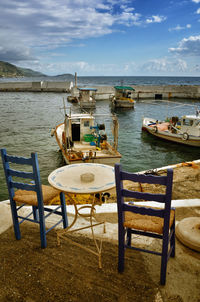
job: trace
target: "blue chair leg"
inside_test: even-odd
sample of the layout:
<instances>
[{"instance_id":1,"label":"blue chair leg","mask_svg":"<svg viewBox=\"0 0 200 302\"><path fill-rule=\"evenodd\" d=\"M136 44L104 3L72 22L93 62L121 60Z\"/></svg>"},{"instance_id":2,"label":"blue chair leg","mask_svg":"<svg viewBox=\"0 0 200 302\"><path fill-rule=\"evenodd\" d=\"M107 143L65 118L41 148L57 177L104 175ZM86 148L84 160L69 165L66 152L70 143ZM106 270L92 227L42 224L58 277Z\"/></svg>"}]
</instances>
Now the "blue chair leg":
<instances>
[{"instance_id":1,"label":"blue chair leg","mask_svg":"<svg viewBox=\"0 0 200 302\"><path fill-rule=\"evenodd\" d=\"M162 253L161 260L161 266L160 283L161 285L165 285L166 281L167 261L168 263L168 235L162 235L164 236L163 241Z\"/></svg>"},{"instance_id":2,"label":"blue chair leg","mask_svg":"<svg viewBox=\"0 0 200 302\"><path fill-rule=\"evenodd\" d=\"M10 202L12 217L14 229L15 236L17 240L20 240L21 238L21 234L19 224L17 210L16 204L12 199Z\"/></svg>"},{"instance_id":3,"label":"blue chair leg","mask_svg":"<svg viewBox=\"0 0 200 302\"><path fill-rule=\"evenodd\" d=\"M35 221L39 221L38 210L39 209L35 206L32 206L33 213L33 217Z\"/></svg>"},{"instance_id":4,"label":"blue chair leg","mask_svg":"<svg viewBox=\"0 0 200 302\"><path fill-rule=\"evenodd\" d=\"M123 272L124 270L124 264L125 248L125 235L124 228L122 227L120 227L118 237L119 235L118 243L119 241L118 248L118 272Z\"/></svg>"},{"instance_id":5,"label":"blue chair leg","mask_svg":"<svg viewBox=\"0 0 200 302\"><path fill-rule=\"evenodd\" d=\"M127 230L127 245L130 246L131 246L131 230L129 227Z\"/></svg>"},{"instance_id":6,"label":"blue chair leg","mask_svg":"<svg viewBox=\"0 0 200 302\"><path fill-rule=\"evenodd\" d=\"M175 219L174 221L171 229L173 233L170 240L170 246L172 249L171 255L170 256L174 258L175 256Z\"/></svg>"},{"instance_id":7,"label":"blue chair leg","mask_svg":"<svg viewBox=\"0 0 200 302\"><path fill-rule=\"evenodd\" d=\"M61 207L62 213L63 223L63 227L64 229L68 227L68 220L67 216L66 207L65 196L63 192L61 192L60 195Z\"/></svg>"},{"instance_id":8,"label":"blue chair leg","mask_svg":"<svg viewBox=\"0 0 200 302\"><path fill-rule=\"evenodd\" d=\"M44 211L44 207L43 209L42 205L40 205L38 206L39 216L40 232L41 244L41 248L45 248L47 247L46 234L45 224ZM40 204L39 202L38 204Z\"/></svg>"}]
</instances>

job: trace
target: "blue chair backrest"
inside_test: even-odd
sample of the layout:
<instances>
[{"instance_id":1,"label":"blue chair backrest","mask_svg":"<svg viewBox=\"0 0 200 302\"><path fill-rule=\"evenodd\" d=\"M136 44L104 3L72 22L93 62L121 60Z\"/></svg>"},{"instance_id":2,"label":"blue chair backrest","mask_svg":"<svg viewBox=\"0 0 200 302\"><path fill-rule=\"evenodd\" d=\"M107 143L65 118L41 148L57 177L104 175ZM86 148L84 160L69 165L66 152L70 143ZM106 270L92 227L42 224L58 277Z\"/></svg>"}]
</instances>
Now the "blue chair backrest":
<instances>
[{"instance_id":1,"label":"blue chair backrest","mask_svg":"<svg viewBox=\"0 0 200 302\"><path fill-rule=\"evenodd\" d=\"M115 164L115 172L117 193L118 209L118 214L122 216L124 211L133 211L136 213L145 215L161 217L166 219L166 224L169 225L169 217L171 206L172 189L173 175L173 170L168 168L167 172L167 176L160 176L131 173L122 171L120 164ZM140 183L155 184L162 185L166 187L165 193L152 193L133 191L123 188L123 180L128 180L133 182ZM147 201L154 201L165 204L163 209L154 209L143 206L137 206L137 201L133 206L123 202L125 197L130 198L139 199Z\"/></svg>"},{"instance_id":2,"label":"blue chair backrest","mask_svg":"<svg viewBox=\"0 0 200 302\"><path fill-rule=\"evenodd\" d=\"M37 194L38 202L43 202L41 185L40 180L40 174L39 169L38 158L36 153L31 153L31 157L29 158L13 156L8 155L5 149L1 149L1 153L4 170L8 189L10 198L12 200L13 198L15 193L15 189L18 189L30 191L35 191ZM27 165L32 167L31 172L22 171L20 170L16 170L10 166L10 163L15 164L17 164L21 166L23 165ZM20 179L20 181L15 181L15 177L21 178ZM26 179L26 181L22 182L21 183L22 179Z\"/></svg>"}]
</instances>

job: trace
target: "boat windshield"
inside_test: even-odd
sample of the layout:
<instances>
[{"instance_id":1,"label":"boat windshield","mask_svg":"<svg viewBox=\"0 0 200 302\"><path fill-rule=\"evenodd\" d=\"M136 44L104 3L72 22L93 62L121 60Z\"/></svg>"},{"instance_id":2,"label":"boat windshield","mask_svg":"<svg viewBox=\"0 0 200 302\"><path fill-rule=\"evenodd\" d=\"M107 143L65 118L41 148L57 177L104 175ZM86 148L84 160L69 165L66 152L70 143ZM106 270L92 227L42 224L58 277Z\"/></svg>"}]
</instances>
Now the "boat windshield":
<instances>
[{"instance_id":1,"label":"boat windshield","mask_svg":"<svg viewBox=\"0 0 200 302\"><path fill-rule=\"evenodd\" d=\"M193 124L193 119L184 118L183 121L183 125L186 126L192 126Z\"/></svg>"}]
</instances>

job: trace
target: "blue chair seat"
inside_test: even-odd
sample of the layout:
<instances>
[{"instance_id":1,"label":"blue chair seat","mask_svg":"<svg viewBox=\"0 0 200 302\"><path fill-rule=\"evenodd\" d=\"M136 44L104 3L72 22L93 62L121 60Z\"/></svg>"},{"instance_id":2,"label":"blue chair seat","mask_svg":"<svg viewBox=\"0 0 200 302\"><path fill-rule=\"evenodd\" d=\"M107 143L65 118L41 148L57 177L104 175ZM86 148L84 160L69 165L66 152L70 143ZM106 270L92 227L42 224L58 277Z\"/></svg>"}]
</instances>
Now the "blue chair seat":
<instances>
[{"instance_id":1,"label":"blue chair seat","mask_svg":"<svg viewBox=\"0 0 200 302\"><path fill-rule=\"evenodd\" d=\"M126 210L125 214L124 223L124 227L140 230L152 232L154 232L158 234L163 234L164 223L164 219L159 217L153 216L144 215L138 214L131 212L127 212ZM175 215L175 211L173 210L171 210L170 216L169 227L171 228L174 221ZM153 207L154 209L158 209L159 210L161 208L157 208Z\"/></svg>"},{"instance_id":2,"label":"blue chair seat","mask_svg":"<svg viewBox=\"0 0 200 302\"><path fill-rule=\"evenodd\" d=\"M34 206L38 206L38 201L36 192L33 191L21 190L20 189L16 191L14 196L13 199L15 202L24 203ZM51 205L53 199L60 194L60 191L50 186L46 185L42 185L41 187L42 189L43 203L46 205Z\"/></svg>"}]
</instances>

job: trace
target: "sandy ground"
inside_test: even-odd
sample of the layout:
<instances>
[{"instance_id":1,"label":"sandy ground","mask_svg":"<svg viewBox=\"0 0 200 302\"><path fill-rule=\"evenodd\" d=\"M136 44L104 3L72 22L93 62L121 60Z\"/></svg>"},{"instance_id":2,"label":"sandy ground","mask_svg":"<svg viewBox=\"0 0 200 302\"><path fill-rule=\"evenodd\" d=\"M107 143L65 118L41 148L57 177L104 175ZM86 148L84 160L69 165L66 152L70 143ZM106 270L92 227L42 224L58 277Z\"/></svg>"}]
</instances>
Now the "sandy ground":
<instances>
[{"instance_id":1,"label":"sandy ground","mask_svg":"<svg viewBox=\"0 0 200 302\"><path fill-rule=\"evenodd\" d=\"M95 217L97 221L105 220L107 232L103 235L101 226L96 231L97 237L103 239L102 260L102 270L98 266L98 257L75 245L67 238L89 247L95 248L89 233L74 233L61 240L61 245L57 246L57 238L55 229L48 233L47 238L48 245L46 249L41 250L38 226L28 223L21 224L22 238L19 242L15 240L12 227L7 228L12 222L8 214L8 208L0 209L0 292L0 301L25 302L84 301L116 301L123 302L127 301L184 302L200 302L200 253L192 250L176 240L176 258L168 260L167 281L165 286L160 286L159 282L160 268L160 257L144 253L126 250L125 269L123 274L117 273L117 213L103 213L97 205L97 213ZM174 169L173 194L173 199L200 198L200 164L183 164ZM200 217L200 207L176 208L176 221L178 222L184 218L194 216ZM146 241L150 248L158 248L160 243L155 240ZM116 202L115 189L107 201L112 203ZM163 188L154 186L150 189L154 192L160 192ZM136 237L135 242L139 247L145 243ZM136 184L142 192L147 189L144 185ZM157 172L165 175L166 169ZM125 187L131 187L130 183L126 182ZM70 213L69 220L73 218Z\"/></svg>"},{"instance_id":2,"label":"sandy ground","mask_svg":"<svg viewBox=\"0 0 200 302\"><path fill-rule=\"evenodd\" d=\"M172 199L176 200L179 199L191 199L200 198L200 161L192 162L178 164L173 167L172 165L174 174L173 175L173 182ZM143 191L148 191L151 187L151 191L157 193L162 191L162 186L156 185L136 184L133 186L131 182L125 181L123 185L127 188L136 188ZM115 189L110 191L111 195L107 202L116 202L116 196ZM157 175L166 175L166 168L153 169ZM164 191L164 186L163 189Z\"/></svg>"},{"instance_id":3,"label":"sandy ground","mask_svg":"<svg viewBox=\"0 0 200 302\"><path fill-rule=\"evenodd\" d=\"M24 302L51 301L118 301L123 302L127 301L186 302L200 302L200 253L194 251L186 247L176 240L176 257L169 260L167 274L167 281L165 286L160 286L159 282L160 266L160 257L144 253L126 250L125 269L123 274L117 273L117 247L116 234L107 237L102 235L103 240L102 259L102 270L98 266L98 257L71 243L69 238L76 242L81 243L86 247L90 247L95 249L93 241L87 236L74 233L61 240L61 245L57 246L57 238L55 229L48 233L47 237L48 245L46 249L40 249L39 227L27 222L21 225L22 235L22 239L19 241L15 240L12 227L4 231L0 236L1 243L0 248L0 301ZM176 218L178 222L185 217L196 216L200 217L200 207L192 208L176 208ZM110 224L116 225L117 221L116 213L107 213L104 217L106 224ZM157 248L159 245L155 239L148 242L150 248ZM103 214L96 214L97 221L101 221ZM138 242L140 247L144 242Z\"/></svg>"}]
</instances>

